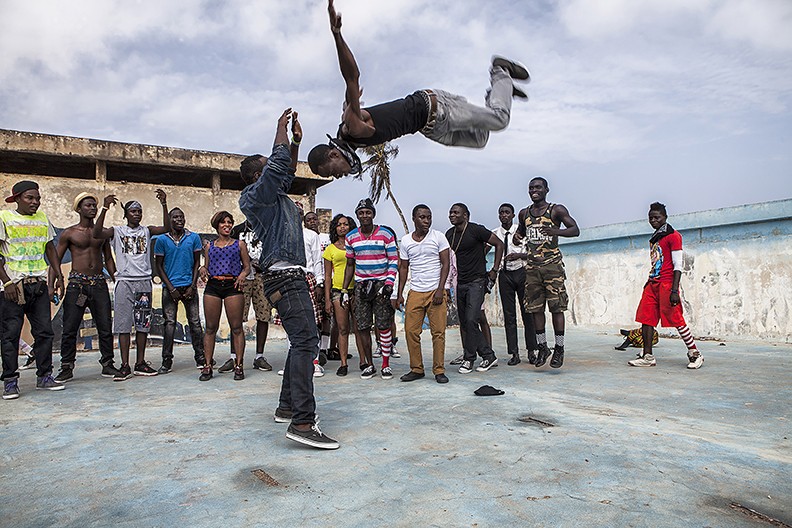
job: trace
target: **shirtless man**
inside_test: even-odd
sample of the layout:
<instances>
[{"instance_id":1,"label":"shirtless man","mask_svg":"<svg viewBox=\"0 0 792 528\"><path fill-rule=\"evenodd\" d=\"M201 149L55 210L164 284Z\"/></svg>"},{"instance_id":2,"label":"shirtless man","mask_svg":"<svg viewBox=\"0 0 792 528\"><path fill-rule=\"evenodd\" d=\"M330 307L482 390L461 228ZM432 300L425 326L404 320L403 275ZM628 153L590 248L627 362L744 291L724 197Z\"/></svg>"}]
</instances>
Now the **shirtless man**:
<instances>
[{"instance_id":1,"label":"shirtless man","mask_svg":"<svg viewBox=\"0 0 792 528\"><path fill-rule=\"evenodd\" d=\"M98 332L102 376L113 378L119 371L114 367L113 338L111 323L111 300L102 267L106 267L110 277L114 280L116 270L109 243L105 240L93 238L92 233L95 218L98 211L96 196L83 192L76 196L73 203L73 209L80 217L79 223L69 227L61 233L57 247L58 257L62 260L66 251L71 251L72 267L69 276L63 306L63 331L61 343L61 369L55 379L61 383L72 379L76 360L76 342L78 333L86 308L90 309L91 315Z\"/></svg>"},{"instance_id":2,"label":"shirtless man","mask_svg":"<svg viewBox=\"0 0 792 528\"><path fill-rule=\"evenodd\" d=\"M312 171L318 175L338 177L349 174L358 174L361 170L361 163L354 150L361 147L378 145L402 136L419 132L429 139L448 146L484 148L491 132L505 129L509 123L513 96L527 101L527 94L513 84L513 80L530 82L530 74L522 64L493 55L490 71L491 86L486 97L486 107L474 106L463 97L440 90L419 90L404 98L362 109L360 99L362 92L359 82L360 73L353 54L341 35L341 15L335 11L333 0L328 0L328 13L341 71L346 87L343 115L336 139L330 139L330 145L317 145L309 153L308 162Z\"/></svg>"}]
</instances>

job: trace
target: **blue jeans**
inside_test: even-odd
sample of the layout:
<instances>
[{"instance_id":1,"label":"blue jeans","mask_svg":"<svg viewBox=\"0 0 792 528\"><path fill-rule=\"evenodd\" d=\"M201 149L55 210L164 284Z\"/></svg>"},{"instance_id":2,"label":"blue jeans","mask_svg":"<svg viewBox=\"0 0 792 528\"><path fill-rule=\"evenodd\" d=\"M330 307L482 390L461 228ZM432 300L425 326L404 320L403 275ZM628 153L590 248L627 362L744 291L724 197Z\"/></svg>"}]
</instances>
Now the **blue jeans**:
<instances>
[{"instance_id":1,"label":"blue jeans","mask_svg":"<svg viewBox=\"0 0 792 528\"><path fill-rule=\"evenodd\" d=\"M486 293L487 277L466 283L459 283L457 287L457 307L460 324L465 327L464 352L464 361L475 362L478 353L483 359L495 359L495 354L488 344L479 326L482 306Z\"/></svg>"},{"instance_id":2,"label":"blue jeans","mask_svg":"<svg viewBox=\"0 0 792 528\"><path fill-rule=\"evenodd\" d=\"M34 339L33 352L36 360L37 372L37 377L43 377L52 374L52 348L54 336L51 323L50 302L47 285L45 281L23 285L25 298L25 304L21 305L17 303L6 300L4 295L0 296L2 305L2 340L0 345L2 352L2 380L19 378L18 367L19 340L25 316L27 316Z\"/></svg>"},{"instance_id":3,"label":"blue jeans","mask_svg":"<svg viewBox=\"0 0 792 528\"><path fill-rule=\"evenodd\" d=\"M468 102L466 98L440 90L433 90L437 97L437 118L433 129L426 137L443 145L482 148L487 144L490 131L504 130L509 125L512 101L513 85L511 77L503 69L495 68L490 71L491 88L486 98L486 107L477 106Z\"/></svg>"},{"instance_id":4,"label":"blue jeans","mask_svg":"<svg viewBox=\"0 0 792 528\"><path fill-rule=\"evenodd\" d=\"M114 362L113 343L113 335L111 325L111 316L112 312L110 296L107 284L104 280L93 282L81 282L70 278L63 301L63 332L61 342L61 366L67 365L73 368L76 360L76 343L79 330L86 308L90 310L92 318L98 333L100 356L100 363L104 366L112 366ZM83 305L77 305L78 299Z\"/></svg>"},{"instance_id":5,"label":"blue jeans","mask_svg":"<svg viewBox=\"0 0 792 528\"><path fill-rule=\"evenodd\" d=\"M162 287L162 306L164 321L164 330L162 354L163 361L173 359L173 347L179 301L184 305L187 316L194 356L196 362L205 356L203 347L204 335L200 317L198 294L195 290L192 299L186 300L182 296L178 301L174 301L169 291ZM178 291L183 295L190 287L177 287Z\"/></svg>"},{"instance_id":6,"label":"blue jeans","mask_svg":"<svg viewBox=\"0 0 792 528\"><path fill-rule=\"evenodd\" d=\"M263 283L264 292L271 304L277 309L290 343L290 347L287 355L279 401L279 408L292 411L292 424L314 424L316 407L314 396L313 377L313 358L317 356L319 351L319 337L312 304L307 284L304 275L296 273L282 275L265 273Z\"/></svg>"}]
</instances>

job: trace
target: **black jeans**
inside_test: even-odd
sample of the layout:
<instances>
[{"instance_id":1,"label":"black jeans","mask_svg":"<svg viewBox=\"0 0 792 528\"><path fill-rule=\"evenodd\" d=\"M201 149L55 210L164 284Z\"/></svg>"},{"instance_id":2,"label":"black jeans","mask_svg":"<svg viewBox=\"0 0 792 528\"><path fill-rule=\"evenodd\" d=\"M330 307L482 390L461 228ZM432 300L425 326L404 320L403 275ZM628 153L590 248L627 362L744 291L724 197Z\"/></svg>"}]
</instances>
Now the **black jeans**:
<instances>
[{"instance_id":1,"label":"black jeans","mask_svg":"<svg viewBox=\"0 0 792 528\"><path fill-rule=\"evenodd\" d=\"M513 355L519 353L515 300L517 299L524 330L526 348L529 352L537 349L534 322L531 314L526 314L524 307L525 268L510 271L505 269L500 272L498 279L498 283L504 320L508 353Z\"/></svg>"},{"instance_id":2,"label":"black jeans","mask_svg":"<svg viewBox=\"0 0 792 528\"><path fill-rule=\"evenodd\" d=\"M2 352L2 380L18 378L18 364L19 340L25 316L27 316L34 339L33 351L36 359L37 373L38 377L50 375L52 371L52 348L54 336L51 323L50 302L46 281L41 281L36 283L24 284L25 304L21 305L17 303L6 300L3 293L1 301L3 305L2 310L2 340L0 345Z\"/></svg>"},{"instance_id":3,"label":"black jeans","mask_svg":"<svg viewBox=\"0 0 792 528\"><path fill-rule=\"evenodd\" d=\"M104 280L86 282L70 279L66 291L63 302L63 332L61 342L61 367L69 365L72 369L76 361L76 346L78 333L86 308L90 310L93 321L97 329L98 335L100 355L100 363L104 366L112 366L114 361L113 345L114 341L111 323L112 310L110 297L107 284Z\"/></svg>"},{"instance_id":4,"label":"black jeans","mask_svg":"<svg viewBox=\"0 0 792 528\"><path fill-rule=\"evenodd\" d=\"M464 353L464 361L475 362L478 353L484 359L495 359L495 354L488 344L480 328L481 309L486 292L487 278L483 278L466 283L458 282L457 291L457 307L460 324L465 328Z\"/></svg>"},{"instance_id":5,"label":"black jeans","mask_svg":"<svg viewBox=\"0 0 792 528\"><path fill-rule=\"evenodd\" d=\"M185 300L182 296L178 302L174 300L167 288L162 287L162 304L163 316L165 321L162 354L163 361L173 359L173 345L179 301L185 306L194 354L196 361L204 357L204 348L203 344L204 334L201 322L198 295L196 290L191 299ZM176 289L183 295L190 287L177 287Z\"/></svg>"},{"instance_id":6,"label":"black jeans","mask_svg":"<svg viewBox=\"0 0 792 528\"><path fill-rule=\"evenodd\" d=\"M277 309L290 342L290 347L287 355L279 401L279 408L292 410L292 424L314 424L316 406L314 397L313 374L314 370L313 359L318 355L319 341L318 329L315 321L313 307L305 277L298 274L270 274L266 273L263 282L264 292L271 304Z\"/></svg>"}]
</instances>

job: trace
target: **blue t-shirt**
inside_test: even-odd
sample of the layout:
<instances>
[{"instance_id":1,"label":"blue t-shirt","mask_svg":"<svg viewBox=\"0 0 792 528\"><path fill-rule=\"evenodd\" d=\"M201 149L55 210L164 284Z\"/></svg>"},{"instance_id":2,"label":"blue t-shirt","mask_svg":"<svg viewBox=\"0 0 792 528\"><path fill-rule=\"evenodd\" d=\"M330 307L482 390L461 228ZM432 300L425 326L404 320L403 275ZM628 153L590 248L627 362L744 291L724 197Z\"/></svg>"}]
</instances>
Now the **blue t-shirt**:
<instances>
[{"instance_id":1,"label":"blue t-shirt","mask_svg":"<svg viewBox=\"0 0 792 528\"><path fill-rule=\"evenodd\" d=\"M184 287L192 284L192 274L194 262L194 253L202 250L201 240L198 234L186 230L184 234L177 244L167 233L157 237L154 252L155 256L163 256L165 272L168 278L174 287Z\"/></svg>"}]
</instances>

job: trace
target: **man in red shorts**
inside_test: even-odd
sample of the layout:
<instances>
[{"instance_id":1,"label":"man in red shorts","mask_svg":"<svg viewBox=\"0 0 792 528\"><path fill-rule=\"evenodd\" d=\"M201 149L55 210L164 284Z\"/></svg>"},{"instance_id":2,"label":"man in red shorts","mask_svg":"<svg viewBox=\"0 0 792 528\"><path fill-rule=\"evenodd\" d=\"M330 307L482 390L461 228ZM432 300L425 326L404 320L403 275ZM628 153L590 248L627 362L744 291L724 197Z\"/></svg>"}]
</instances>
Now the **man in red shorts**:
<instances>
[{"instance_id":1,"label":"man in red shorts","mask_svg":"<svg viewBox=\"0 0 792 528\"><path fill-rule=\"evenodd\" d=\"M662 327L675 327L686 345L689 362L687 369L699 369L703 363L703 357L697 349L691 333L685 322L680 301L679 288L683 265L682 236L667 223L666 205L656 202L651 204L648 216L649 223L655 231L650 240L650 253L652 266L636 315L636 321L642 324L643 355L627 363L631 366L640 367L651 367L657 364L652 352L652 344L654 328L659 322Z\"/></svg>"}]
</instances>

